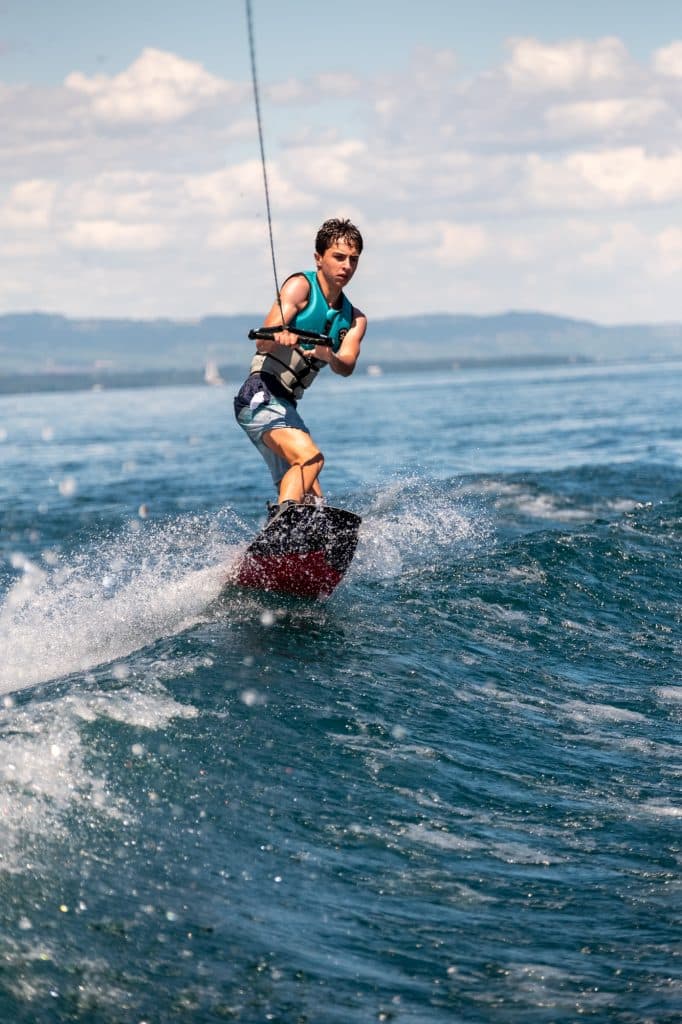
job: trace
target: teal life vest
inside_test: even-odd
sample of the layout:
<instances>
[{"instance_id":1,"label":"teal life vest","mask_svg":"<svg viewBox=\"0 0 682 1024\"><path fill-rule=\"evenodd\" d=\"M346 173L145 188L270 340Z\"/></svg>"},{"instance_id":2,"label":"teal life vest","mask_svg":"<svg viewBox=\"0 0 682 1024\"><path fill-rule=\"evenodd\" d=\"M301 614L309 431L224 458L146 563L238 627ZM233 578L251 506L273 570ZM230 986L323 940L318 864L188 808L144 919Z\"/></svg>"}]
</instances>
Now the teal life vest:
<instances>
[{"instance_id":1,"label":"teal life vest","mask_svg":"<svg viewBox=\"0 0 682 1024\"><path fill-rule=\"evenodd\" d=\"M266 373L275 377L289 395L295 399L300 399L326 362L305 354L316 346L313 342L299 341L295 347L278 346L272 353L256 353L251 363L250 373ZM353 320L353 306L342 292L341 308L337 309L329 306L319 285L316 270L299 273L308 280L310 287L308 303L290 322L288 326L323 334L332 340L332 351L337 352Z\"/></svg>"},{"instance_id":2,"label":"teal life vest","mask_svg":"<svg viewBox=\"0 0 682 1024\"><path fill-rule=\"evenodd\" d=\"M304 309L297 313L289 326L326 335L333 340L332 351L337 352L347 331L351 327L353 318L353 306L343 292L341 296L342 301L341 308L337 309L329 306L319 284L316 271L302 272L310 284L310 292L308 302ZM308 350L314 348L314 343L307 343L299 342L298 347Z\"/></svg>"}]
</instances>

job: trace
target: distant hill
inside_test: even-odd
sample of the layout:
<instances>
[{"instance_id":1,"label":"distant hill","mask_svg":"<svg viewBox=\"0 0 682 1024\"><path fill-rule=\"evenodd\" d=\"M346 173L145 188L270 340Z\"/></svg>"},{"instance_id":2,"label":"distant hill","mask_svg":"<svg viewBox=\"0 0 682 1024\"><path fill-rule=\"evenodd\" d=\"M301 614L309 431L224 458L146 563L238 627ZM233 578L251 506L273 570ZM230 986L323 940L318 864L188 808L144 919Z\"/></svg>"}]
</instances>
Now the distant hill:
<instances>
[{"instance_id":1,"label":"distant hill","mask_svg":"<svg viewBox=\"0 0 682 1024\"><path fill-rule=\"evenodd\" d=\"M242 363L253 344L247 340L248 330L258 322L256 315L207 317L197 321L110 319L70 319L60 315L29 313L0 316L0 373L52 372L105 370L124 371L185 369L202 367L207 359L219 362Z\"/></svg>"},{"instance_id":2,"label":"distant hill","mask_svg":"<svg viewBox=\"0 0 682 1024\"><path fill-rule=\"evenodd\" d=\"M224 367L244 369L253 347L246 333L259 322L259 315L210 316L194 321L111 319L71 319L58 315L38 313L0 315L0 377L19 374L52 374L85 373L98 375L188 371L202 373L207 360ZM637 358L661 359L682 357L682 324L602 326L596 323L532 312L510 312L491 316L435 314L371 320L362 358L365 364L381 364L386 370L396 363L449 362L461 364L566 359L613 360Z\"/></svg>"},{"instance_id":3,"label":"distant hill","mask_svg":"<svg viewBox=\"0 0 682 1024\"><path fill-rule=\"evenodd\" d=\"M380 360L384 349L395 359L416 359L421 355L441 359L445 357L461 362L530 360L534 358L579 358L608 361L629 358L647 358L654 359L682 357L682 324L605 326L592 322L533 312L509 312L504 314L485 316L436 314L372 322L368 350Z\"/></svg>"}]
</instances>

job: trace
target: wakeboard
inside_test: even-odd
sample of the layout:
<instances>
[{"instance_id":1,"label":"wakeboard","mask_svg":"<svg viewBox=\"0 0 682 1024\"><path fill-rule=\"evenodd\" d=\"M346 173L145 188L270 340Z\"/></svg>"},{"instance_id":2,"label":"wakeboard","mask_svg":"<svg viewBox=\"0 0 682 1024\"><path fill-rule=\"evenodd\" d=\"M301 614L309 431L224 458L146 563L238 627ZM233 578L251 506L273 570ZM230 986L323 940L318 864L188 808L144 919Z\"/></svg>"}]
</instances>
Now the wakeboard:
<instances>
[{"instance_id":1,"label":"wakeboard","mask_svg":"<svg viewBox=\"0 0 682 1024\"><path fill-rule=\"evenodd\" d=\"M324 505L320 506L289 503L275 513L247 548L238 565L233 580L241 587L276 592L300 597L317 598L329 596L343 578L352 561L357 545L361 518L349 511Z\"/></svg>"}]
</instances>

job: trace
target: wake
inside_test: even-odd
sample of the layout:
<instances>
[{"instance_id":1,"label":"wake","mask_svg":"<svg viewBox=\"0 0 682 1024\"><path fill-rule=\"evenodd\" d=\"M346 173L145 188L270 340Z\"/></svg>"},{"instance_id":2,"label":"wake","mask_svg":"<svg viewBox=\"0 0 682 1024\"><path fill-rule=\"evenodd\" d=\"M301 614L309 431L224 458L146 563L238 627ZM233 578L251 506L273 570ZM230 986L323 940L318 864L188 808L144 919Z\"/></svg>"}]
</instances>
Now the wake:
<instances>
[{"instance_id":1,"label":"wake","mask_svg":"<svg viewBox=\"0 0 682 1024\"><path fill-rule=\"evenodd\" d=\"M455 561L468 551L475 550L488 541L492 531L489 517L482 509L480 503L463 494L458 481L435 482L410 476L385 484L371 497L369 506L364 513L357 554L349 575L352 579L360 575L380 579L393 578L417 568L430 568Z\"/></svg>"},{"instance_id":2,"label":"wake","mask_svg":"<svg viewBox=\"0 0 682 1024\"><path fill-rule=\"evenodd\" d=\"M228 543L220 517L190 517L164 524L148 524L100 542L47 570L26 559L15 558L15 565L23 570L22 576L10 587L0 608L0 694L15 691L125 657L163 637L175 635L199 623L222 589L228 568L239 548L238 542Z\"/></svg>"},{"instance_id":3,"label":"wake","mask_svg":"<svg viewBox=\"0 0 682 1024\"><path fill-rule=\"evenodd\" d=\"M106 538L46 569L18 555L13 562L23 573L9 588L0 609L0 694L5 694L123 659L161 639L181 633L211 618L234 561L253 532L230 510L211 516L189 516L163 523L148 522ZM416 569L447 563L483 542L491 530L480 509L469 509L457 484L408 478L382 485L366 501L357 553L348 575L349 582L393 578Z\"/></svg>"}]
</instances>

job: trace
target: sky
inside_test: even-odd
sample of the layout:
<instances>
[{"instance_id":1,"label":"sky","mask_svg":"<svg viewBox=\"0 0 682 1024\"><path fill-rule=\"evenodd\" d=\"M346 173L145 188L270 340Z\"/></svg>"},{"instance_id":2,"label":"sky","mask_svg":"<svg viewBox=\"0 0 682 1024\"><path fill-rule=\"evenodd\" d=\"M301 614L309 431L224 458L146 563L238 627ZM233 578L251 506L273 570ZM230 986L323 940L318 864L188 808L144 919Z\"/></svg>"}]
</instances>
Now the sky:
<instances>
[{"instance_id":1,"label":"sky","mask_svg":"<svg viewBox=\"0 0 682 1024\"><path fill-rule=\"evenodd\" d=\"M365 250L348 294L370 318L427 313L496 313L508 310L535 310L605 323L682 321L682 18L678 0L604 0L561 5L533 0L419 0L347 0L341 5L251 0L278 281L312 265L313 240L320 223L329 216L351 217L364 234ZM245 0L117 0L0 0L0 313L46 311L82 318L115 317L195 319L207 315L267 311L275 293L252 84Z\"/></svg>"}]
</instances>

